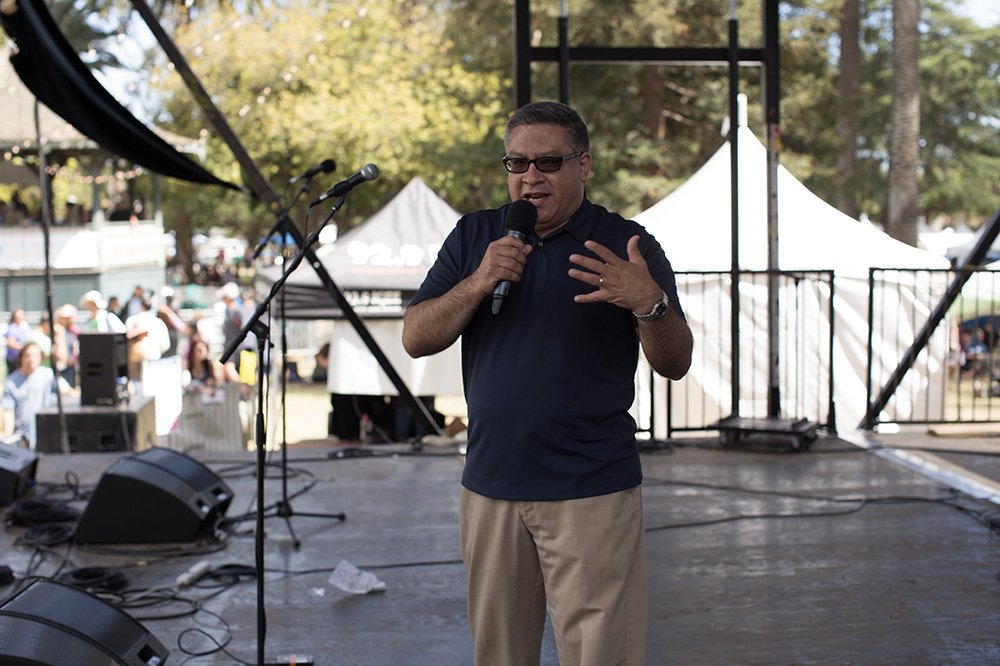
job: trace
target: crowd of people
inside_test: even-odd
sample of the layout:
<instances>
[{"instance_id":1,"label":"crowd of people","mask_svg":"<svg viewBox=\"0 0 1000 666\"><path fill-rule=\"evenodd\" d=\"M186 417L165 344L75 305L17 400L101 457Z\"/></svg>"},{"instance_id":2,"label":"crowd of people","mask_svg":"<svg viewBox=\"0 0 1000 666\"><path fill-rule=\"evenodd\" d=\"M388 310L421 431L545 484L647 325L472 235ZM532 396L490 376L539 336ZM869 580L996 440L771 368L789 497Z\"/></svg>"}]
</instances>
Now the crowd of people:
<instances>
[{"instance_id":1,"label":"crowd of people","mask_svg":"<svg viewBox=\"0 0 1000 666\"><path fill-rule=\"evenodd\" d=\"M54 324L43 312L35 325L30 324L24 308L16 308L10 314L4 338L7 374L0 403L0 433L6 437L23 438L22 444L35 448L35 415L40 409L56 405L56 390L68 397L79 393L80 384L80 334L90 332L123 333L127 343L127 376L130 393L140 394L143 363L171 356L180 356L183 370L182 387L210 394L226 382L240 382L240 364L255 353L255 339L251 333L240 343L238 352L224 364L212 353L209 341L218 338L215 318L197 316L186 320L175 305L175 294L172 288L164 287L156 297L140 286L136 286L133 292L123 303L116 297L105 298L101 291L91 290L81 295L77 304L65 303L56 308ZM221 333L226 347L239 335L252 314L252 292L242 290L232 281L217 291L222 315Z\"/></svg>"}]
</instances>

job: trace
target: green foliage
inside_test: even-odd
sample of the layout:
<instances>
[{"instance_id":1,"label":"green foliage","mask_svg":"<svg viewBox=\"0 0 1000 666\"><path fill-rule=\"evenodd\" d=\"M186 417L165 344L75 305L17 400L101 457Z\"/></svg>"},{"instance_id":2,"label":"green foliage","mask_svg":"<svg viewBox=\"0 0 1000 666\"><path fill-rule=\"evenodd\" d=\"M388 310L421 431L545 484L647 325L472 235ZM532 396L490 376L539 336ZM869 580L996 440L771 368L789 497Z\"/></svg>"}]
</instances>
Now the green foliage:
<instances>
[{"instance_id":1,"label":"green foliage","mask_svg":"<svg viewBox=\"0 0 1000 666\"><path fill-rule=\"evenodd\" d=\"M351 193L350 206L338 214L338 223L346 226L369 215L417 174L455 205L473 204L468 195L481 185L465 176L485 170L483 145L497 145L498 125L506 110L500 102L501 76L467 71L449 57L450 43L441 39L444 18L429 5L401 0L377 2L355 1L325 4L301 2L263 8L251 19L223 9L206 12L196 21L180 28L175 39L215 102L271 183L283 183L310 165L332 156L338 164L337 179L372 161L379 166L383 178ZM183 134L196 136L210 127L178 77L159 72L158 83L166 95L163 120ZM251 238L271 225L268 216L245 205L234 207L227 197L204 211L214 222L242 226ZM238 171L228 151L213 137L209 143L209 168L222 177L235 178ZM490 158L495 161L501 155L494 146Z\"/></svg>"},{"instance_id":2,"label":"green foliage","mask_svg":"<svg viewBox=\"0 0 1000 666\"><path fill-rule=\"evenodd\" d=\"M155 4L186 58L267 178L290 201L282 183L309 166L332 156L338 163L338 173L319 179L305 199L368 162L377 163L384 177L356 190L336 220L343 228L371 214L414 176L419 175L460 211L496 205L506 201L506 177L500 165L503 123L513 106L513 2L399 0L192 2L159 0ZM596 174L588 188L593 199L631 215L649 206L689 177L725 140L719 131L728 113L726 66L572 64L570 70L570 99L592 127ZM1000 26L984 29L954 15L949 2L928 0L922 4L921 204L928 216L941 214L977 224L1000 203L996 174L1000 165L1000 68L996 60ZM786 0L781 3L782 163L823 199L836 201L838 140L836 130L840 0ZM571 0L569 26L570 44L609 46L726 46L729 4L684 0ZM852 188L861 209L877 221L882 217L886 195L892 0L867 0L862 6L859 172ZM248 195L170 181L164 193L168 223L197 228L220 225L238 229L253 241L274 219ZM244 182L239 165L162 55L149 85L163 98L156 121L181 134L205 139L206 167L227 181ZM531 4L532 44L557 46L560 2L535 0ZM740 42L743 47L761 46L761 0L738 2ZM558 99L558 66L552 62L532 66L533 99ZM741 90L750 96L750 126L761 136L759 68L742 67ZM86 0L106 18L128 10L126 0ZM295 220L305 218L302 203L292 212ZM314 211L313 223L326 211Z\"/></svg>"}]
</instances>

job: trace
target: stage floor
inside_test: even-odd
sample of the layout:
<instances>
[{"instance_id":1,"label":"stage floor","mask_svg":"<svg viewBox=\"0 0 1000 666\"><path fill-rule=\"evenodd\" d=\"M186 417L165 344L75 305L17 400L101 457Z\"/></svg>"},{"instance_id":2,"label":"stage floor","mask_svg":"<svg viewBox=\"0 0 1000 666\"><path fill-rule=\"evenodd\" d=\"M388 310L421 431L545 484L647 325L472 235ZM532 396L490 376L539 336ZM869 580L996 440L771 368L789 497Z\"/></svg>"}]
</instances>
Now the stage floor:
<instances>
[{"instance_id":1,"label":"stage floor","mask_svg":"<svg viewBox=\"0 0 1000 666\"><path fill-rule=\"evenodd\" d=\"M649 665L778 664L1000 664L999 533L974 516L998 513L996 504L954 495L946 486L877 453L838 439L821 439L804 454L762 440L723 450L715 440L686 440L643 454L650 597ZM319 665L459 666L473 663L465 606L465 575L457 547L457 508L463 459L450 447L413 452L404 444L347 448L332 444L289 447L288 495L296 516L266 518L263 545L266 655L309 653ZM33 557L33 548L15 544L25 528L9 527L2 535L2 562L18 573L48 576L76 567L114 567L126 576L129 589L156 588L145 600L176 594L179 602L138 604L129 611L170 650L169 664L257 663L259 586L249 575L222 592L207 577L195 586L175 589L176 577L199 561L255 569L255 518L250 518L214 553L190 543L167 549L159 546L71 547L56 545ZM256 511L255 453L216 454L194 451L189 454L222 477L235 493L228 518ZM38 482L93 485L122 453L45 454L38 460ZM329 583L330 573L344 559L385 582L385 591L352 596ZM960 465L1000 477L995 450L950 453ZM283 497L279 453L272 453L264 488L268 508ZM559 663L550 631L546 633L542 664ZM346 520L300 514L345 512ZM214 651L216 641L225 649L190 659L189 653ZM295 549L289 524L302 544ZM193 599L202 610L192 615ZM0 589L5 599L13 585Z\"/></svg>"}]
</instances>

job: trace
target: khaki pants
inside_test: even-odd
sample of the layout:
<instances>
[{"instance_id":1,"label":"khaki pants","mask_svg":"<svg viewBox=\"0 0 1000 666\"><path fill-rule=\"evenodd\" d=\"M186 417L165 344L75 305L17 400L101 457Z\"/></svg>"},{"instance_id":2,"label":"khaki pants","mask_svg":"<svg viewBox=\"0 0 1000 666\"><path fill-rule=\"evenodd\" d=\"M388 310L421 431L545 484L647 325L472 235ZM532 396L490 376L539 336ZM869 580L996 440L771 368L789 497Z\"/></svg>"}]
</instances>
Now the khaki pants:
<instances>
[{"instance_id":1,"label":"khaki pants","mask_svg":"<svg viewBox=\"0 0 1000 666\"><path fill-rule=\"evenodd\" d=\"M626 491L576 500L556 501L510 501L490 499L462 488L460 514L461 551L468 573L468 608L477 666L525 666L538 665L547 605L562 666L642 666L645 662L647 617L646 570L641 491L639 486Z\"/></svg>"}]
</instances>

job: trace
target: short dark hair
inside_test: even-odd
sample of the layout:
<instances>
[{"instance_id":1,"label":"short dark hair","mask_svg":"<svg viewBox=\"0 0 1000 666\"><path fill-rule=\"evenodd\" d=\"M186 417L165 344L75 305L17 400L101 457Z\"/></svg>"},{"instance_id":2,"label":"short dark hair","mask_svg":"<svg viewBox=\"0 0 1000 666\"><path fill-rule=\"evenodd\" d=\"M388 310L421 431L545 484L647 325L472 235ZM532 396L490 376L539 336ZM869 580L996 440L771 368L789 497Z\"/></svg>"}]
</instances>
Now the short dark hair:
<instances>
[{"instance_id":1,"label":"short dark hair","mask_svg":"<svg viewBox=\"0 0 1000 666\"><path fill-rule=\"evenodd\" d=\"M555 101L543 101L525 105L516 110L510 117L507 123L503 143L507 145L513 131L516 127L527 125L555 125L565 129L574 150L590 152L590 140L588 127L580 115L570 106Z\"/></svg>"},{"instance_id":2,"label":"short dark hair","mask_svg":"<svg viewBox=\"0 0 1000 666\"><path fill-rule=\"evenodd\" d=\"M29 349L34 348L41 350L40 346L37 342L31 341L26 341L22 347L19 351L17 358L17 368L21 368L20 367L25 354Z\"/></svg>"}]
</instances>

